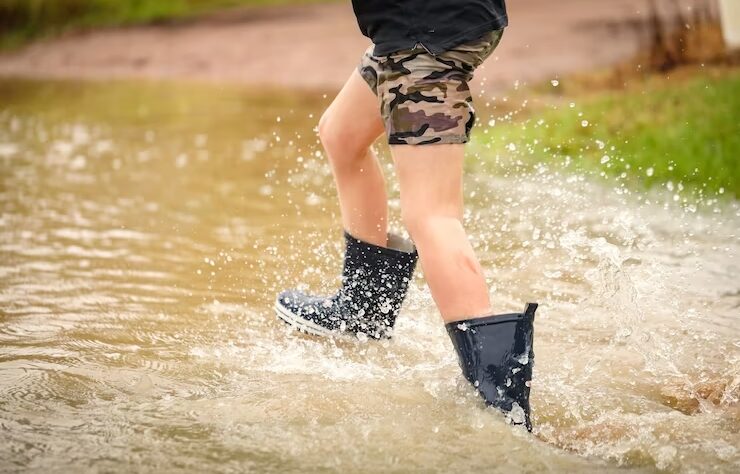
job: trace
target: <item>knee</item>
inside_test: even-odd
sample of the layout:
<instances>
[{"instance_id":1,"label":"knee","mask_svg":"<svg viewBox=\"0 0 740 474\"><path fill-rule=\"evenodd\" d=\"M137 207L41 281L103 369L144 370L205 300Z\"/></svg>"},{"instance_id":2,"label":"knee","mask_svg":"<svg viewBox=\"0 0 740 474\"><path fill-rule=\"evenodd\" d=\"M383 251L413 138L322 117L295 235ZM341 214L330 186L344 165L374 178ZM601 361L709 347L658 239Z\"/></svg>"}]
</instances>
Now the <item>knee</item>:
<instances>
[{"instance_id":1,"label":"knee","mask_svg":"<svg viewBox=\"0 0 740 474\"><path fill-rule=\"evenodd\" d=\"M402 203L401 210L401 215L402 221L410 236L414 240L419 242L428 241L432 241L450 233L456 233L462 225L460 218L455 215L451 208L443 206L435 206L425 202L418 201L411 205Z\"/></svg>"},{"instance_id":2,"label":"knee","mask_svg":"<svg viewBox=\"0 0 740 474\"><path fill-rule=\"evenodd\" d=\"M331 109L327 109L320 118L318 125L318 132L319 138L331 161L338 165L348 164L359 157L364 156L369 145L365 143L361 136L352 129L351 125L337 118L332 115Z\"/></svg>"},{"instance_id":3,"label":"knee","mask_svg":"<svg viewBox=\"0 0 740 474\"><path fill-rule=\"evenodd\" d=\"M401 215L402 221L410 236L413 240L420 241L425 239L427 235L433 232L434 222L434 215L427 210L420 206L405 206L401 205Z\"/></svg>"}]
</instances>

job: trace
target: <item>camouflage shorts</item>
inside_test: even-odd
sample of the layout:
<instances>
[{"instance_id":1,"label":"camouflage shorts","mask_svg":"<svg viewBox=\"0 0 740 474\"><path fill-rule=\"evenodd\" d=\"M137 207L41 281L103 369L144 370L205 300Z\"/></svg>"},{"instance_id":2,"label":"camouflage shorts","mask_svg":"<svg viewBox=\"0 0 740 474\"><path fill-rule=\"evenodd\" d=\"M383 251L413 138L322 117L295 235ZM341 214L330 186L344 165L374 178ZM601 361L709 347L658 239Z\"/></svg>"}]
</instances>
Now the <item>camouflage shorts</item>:
<instances>
[{"instance_id":1,"label":"camouflage shorts","mask_svg":"<svg viewBox=\"0 0 740 474\"><path fill-rule=\"evenodd\" d=\"M468 141L476 117L471 93L468 84L473 75L473 71L491 54L500 41L503 30L493 30L476 39L456 46L434 56L420 45L381 56L372 55L373 45L367 48L357 68L378 98L389 144L464 143Z\"/></svg>"}]
</instances>

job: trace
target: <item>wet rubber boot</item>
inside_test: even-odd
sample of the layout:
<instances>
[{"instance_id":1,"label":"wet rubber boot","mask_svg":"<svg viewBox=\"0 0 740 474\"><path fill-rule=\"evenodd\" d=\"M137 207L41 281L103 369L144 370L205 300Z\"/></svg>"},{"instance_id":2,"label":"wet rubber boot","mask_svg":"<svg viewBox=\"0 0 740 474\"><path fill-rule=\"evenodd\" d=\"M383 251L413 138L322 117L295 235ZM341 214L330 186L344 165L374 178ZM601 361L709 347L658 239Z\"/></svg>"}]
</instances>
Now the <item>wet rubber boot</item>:
<instances>
[{"instance_id":1,"label":"wet rubber boot","mask_svg":"<svg viewBox=\"0 0 740 474\"><path fill-rule=\"evenodd\" d=\"M460 366L465 377L478 391L488 405L496 407L504 413L508 422L515 425L523 425L531 432L529 395L534 361L533 342L533 324L537 303L527 303L524 312L489 316L447 323L446 328L458 356Z\"/></svg>"},{"instance_id":2,"label":"wet rubber boot","mask_svg":"<svg viewBox=\"0 0 740 474\"><path fill-rule=\"evenodd\" d=\"M285 290L277 296L274 308L279 318L305 332L316 335L327 336L345 335L378 339L391 337L392 330L404 299L418 259L418 252L412 241L388 231L387 247L379 246L354 237L345 230L343 231L346 244L341 286L337 292L329 296L318 296L306 294L296 289Z\"/></svg>"}]
</instances>

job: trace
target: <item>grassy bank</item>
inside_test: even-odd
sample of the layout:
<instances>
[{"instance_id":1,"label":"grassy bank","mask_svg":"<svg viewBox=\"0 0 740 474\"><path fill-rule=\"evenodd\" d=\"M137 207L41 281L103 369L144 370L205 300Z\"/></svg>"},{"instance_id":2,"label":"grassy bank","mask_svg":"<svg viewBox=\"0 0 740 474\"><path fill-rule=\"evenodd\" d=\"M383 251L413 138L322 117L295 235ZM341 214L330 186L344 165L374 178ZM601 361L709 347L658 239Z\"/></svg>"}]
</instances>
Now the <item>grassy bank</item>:
<instances>
[{"instance_id":1,"label":"grassy bank","mask_svg":"<svg viewBox=\"0 0 740 474\"><path fill-rule=\"evenodd\" d=\"M583 86L570 88L564 84L548 85L550 92L536 101L541 105L529 105L494 116L495 126L487 127L483 123L476 138L476 144L486 149L492 166L510 166L513 160L528 164L543 162L565 165L572 169L598 172L606 176L622 176L626 180L649 186L664 182L669 186L740 196L740 68L713 71L703 70L678 73L672 78L652 77L626 89L593 93L585 91Z\"/></svg>"},{"instance_id":2,"label":"grassy bank","mask_svg":"<svg viewBox=\"0 0 740 474\"><path fill-rule=\"evenodd\" d=\"M127 25L163 21L186 18L230 7L284 4L316 3L329 0L0 0L0 48L6 49L18 46L34 38L56 34L75 29L104 26Z\"/></svg>"}]
</instances>

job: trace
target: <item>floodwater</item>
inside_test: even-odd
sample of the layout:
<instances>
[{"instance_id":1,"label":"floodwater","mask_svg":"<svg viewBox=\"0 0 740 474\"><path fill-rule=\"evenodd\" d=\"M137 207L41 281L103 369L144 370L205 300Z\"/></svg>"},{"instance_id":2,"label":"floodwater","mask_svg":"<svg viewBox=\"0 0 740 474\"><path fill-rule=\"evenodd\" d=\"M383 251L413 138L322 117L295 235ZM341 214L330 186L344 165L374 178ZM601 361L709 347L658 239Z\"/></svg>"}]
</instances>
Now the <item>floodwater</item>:
<instances>
[{"instance_id":1,"label":"floodwater","mask_svg":"<svg viewBox=\"0 0 740 474\"><path fill-rule=\"evenodd\" d=\"M494 303L501 312L519 310L527 300L541 302L535 327L536 362L532 393L534 436L509 427L496 412L484 408L460 374L450 345L419 268L391 342L332 342L294 333L274 317L271 305L277 291L300 283L327 294L338 285L342 246L339 214L331 174L313 129L330 96L246 91L208 86L148 83L85 84L5 81L0 90L0 471L49 472L587 472L602 471L737 472L740 468L740 282L740 206L733 200L691 196L677 188L636 191L617 180L574 173L544 157L538 166L519 166L517 155L478 149L467 162L465 224L488 277ZM377 145L388 178L393 227L400 228L397 185L386 146ZM500 167L481 166L496 154Z\"/></svg>"}]
</instances>

